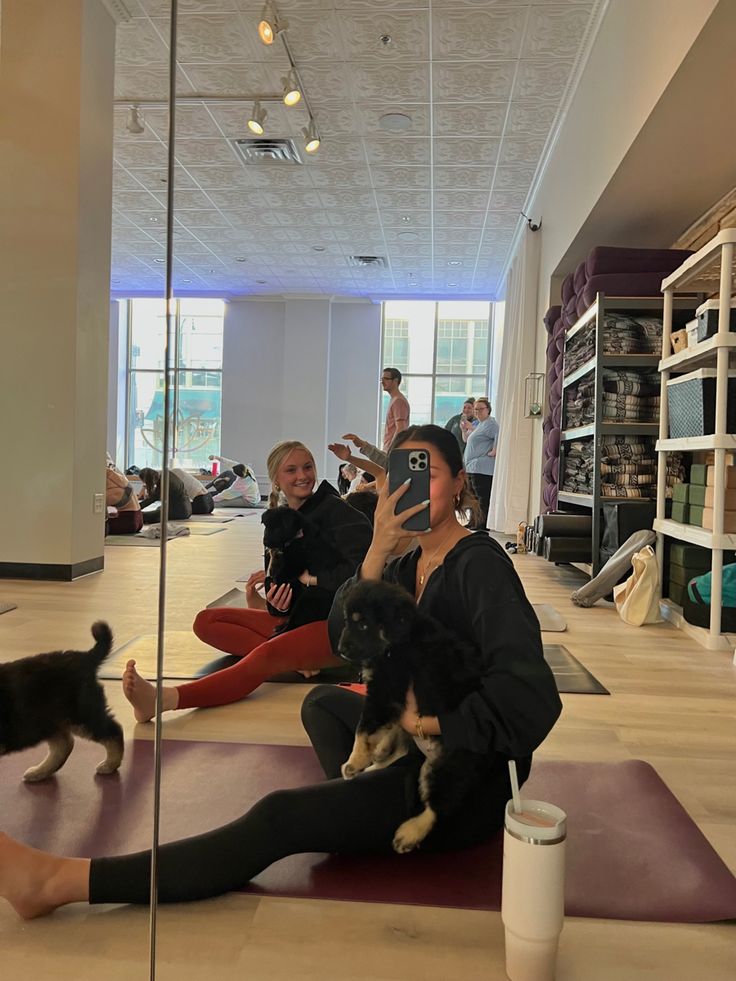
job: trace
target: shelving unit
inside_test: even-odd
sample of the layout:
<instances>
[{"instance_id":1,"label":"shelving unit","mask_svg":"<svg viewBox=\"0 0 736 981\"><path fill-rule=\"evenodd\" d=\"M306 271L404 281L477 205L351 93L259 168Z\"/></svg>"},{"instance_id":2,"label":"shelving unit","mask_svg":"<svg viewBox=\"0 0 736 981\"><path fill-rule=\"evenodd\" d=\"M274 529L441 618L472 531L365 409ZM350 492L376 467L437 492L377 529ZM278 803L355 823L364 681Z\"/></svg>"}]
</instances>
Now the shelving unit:
<instances>
[{"instance_id":1,"label":"shelving unit","mask_svg":"<svg viewBox=\"0 0 736 981\"><path fill-rule=\"evenodd\" d=\"M576 335L586 328L595 330L595 353L588 361L567 375L563 366L563 401L565 389L592 373L595 379L595 408L594 421L586 425L565 429L561 433L559 464L559 479L561 488L565 469L566 444L572 441L592 437L594 442L593 483L592 493L558 492L558 507L576 513L592 513L591 563L572 563L592 575L596 575L601 566L600 551L602 508L603 503L637 504L654 498L604 497L601 491L601 447L605 435L623 435L656 437L660 432L660 423L603 421L603 369L659 368L660 354L604 354L603 333L606 314L617 313L633 316L661 316L663 311L663 297L642 298L638 297L608 297L599 292L595 302L568 331L565 337L565 350ZM683 324L697 304L693 299L673 301L673 309L677 311Z\"/></svg>"},{"instance_id":2,"label":"shelving unit","mask_svg":"<svg viewBox=\"0 0 736 981\"><path fill-rule=\"evenodd\" d=\"M725 452L736 449L736 435L726 433L729 361L736 348L736 333L729 333L730 304L733 289L736 229L724 229L662 282L664 303L662 359L659 364L661 375L661 402L659 439L656 445L660 456L657 489L657 516L654 527L658 537L657 550L661 582L663 582L664 536L712 549L712 569L710 623L709 630L686 623L679 606L668 599L661 600L661 610L664 617L710 650L726 650L735 648L736 636L721 633L723 551L736 548L736 535L724 535L725 487ZM713 450L715 455L714 526L713 532L665 519L665 472L662 464L663 454L672 451ZM668 439L667 382L673 373L681 373L716 362L716 399L715 434L681 439ZM719 298L718 333L712 337L675 355L669 354L674 309L678 301L674 294L685 292L701 292L709 295L717 291Z\"/></svg>"}]
</instances>

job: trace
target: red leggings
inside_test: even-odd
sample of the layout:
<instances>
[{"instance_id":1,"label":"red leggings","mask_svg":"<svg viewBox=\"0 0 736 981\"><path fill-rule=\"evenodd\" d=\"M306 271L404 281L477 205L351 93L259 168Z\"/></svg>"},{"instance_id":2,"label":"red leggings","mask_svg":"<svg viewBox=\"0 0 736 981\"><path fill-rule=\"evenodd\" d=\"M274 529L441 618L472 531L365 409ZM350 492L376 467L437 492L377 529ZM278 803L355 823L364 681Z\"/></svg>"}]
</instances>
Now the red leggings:
<instances>
[{"instance_id":1,"label":"red leggings","mask_svg":"<svg viewBox=\"0 0 736 981\"><path fill-rule=\"evenodd\" d=\"M265 611L250 609L223 607L202 610L197 616L193 626L194 633L206 643L224 652L242 656L242 660L234 665L198 680L178 687L180 709L196 707L211 707L235 702L247 696L269 677L286 671L309 670L340 665L344 662L332 654L326 621L318 621L275 636L272 631L279 621Z\"/></svg>"}]
</instances>

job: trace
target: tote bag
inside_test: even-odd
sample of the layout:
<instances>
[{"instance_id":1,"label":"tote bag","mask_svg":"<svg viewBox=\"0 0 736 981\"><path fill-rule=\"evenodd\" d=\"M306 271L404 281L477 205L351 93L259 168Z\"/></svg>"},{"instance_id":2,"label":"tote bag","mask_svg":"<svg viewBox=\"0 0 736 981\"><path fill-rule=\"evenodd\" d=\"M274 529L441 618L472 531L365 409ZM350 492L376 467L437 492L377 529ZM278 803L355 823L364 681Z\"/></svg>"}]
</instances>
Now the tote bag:
<instances>
[{"instance_id":1,"label":"tote bag","mask_svg":"<svg viewBox=\"0 0 736 981\"><path fill-rule=\"evenodd\" d=\"M646 546L632 556L633 574L623 583L613 588L614 601L621 618L630 625L638 626L662 621L659 611L659 576L656 557L652 546Z\"/></svg>"}]
</instances>

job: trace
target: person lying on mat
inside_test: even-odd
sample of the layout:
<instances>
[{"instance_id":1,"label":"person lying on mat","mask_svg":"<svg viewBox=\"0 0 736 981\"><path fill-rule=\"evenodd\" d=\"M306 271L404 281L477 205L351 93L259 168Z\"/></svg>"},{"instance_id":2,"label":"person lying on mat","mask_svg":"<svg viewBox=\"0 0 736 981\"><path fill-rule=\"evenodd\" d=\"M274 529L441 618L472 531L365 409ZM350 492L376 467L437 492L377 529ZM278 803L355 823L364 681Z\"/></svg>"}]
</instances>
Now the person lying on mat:
<instances>
[{"instance_id":1,"label":"person lying on mat","mask_svg":"<svg viewBox=\"0 0 736 981\"><path fill-rule=\"evenodd\" d=\"M511 795L507 761L514 757L522 782L528 776L532 754L552 728L562 709L554 679L543 657L539 625L512 564L502 548L487 535L470 533L458 523L457 513L475 504L469 491L457 441L450 432L435 426L413 427L397 436L397 445L430 451L430 529L416 550L386 564L403 532L401 522L427 505L418 505L397 516L393 513L404 487L389 495L385 487L380 495L371 545L356 578L398 582L421 601L422 609L474 645L485 663L485 679L482 689L469 695L456 710L440 718L421 718L424 733L440 735L455 748L465 747L488 755L488 779L459 812L436 825L422 844L423 851L452 850L484 842L502 827L505 806ZM327 779L315 785L271 792L237 820L193 837L161 845L158 860L158 898L161 903L200 900L242 888L272 863L296 853L393 854L392 840L399 825L422 809L417 780L424 757L417 748L387 768L366 772L350 780L341 779L340 768L350 754L363 703L362 695L326 684L312 689L302 705L302 720ZM151 852L92 859L55 857L0 836L0 892L23 918L36 917L71 902L148 904ZM413 736L418 732L416 704L409 694L401 726ZM283 489L293 495L305 471L303 451L293 457L295 482ZM338 594L330 617L333 635L343 623ZM307 494L307 477L299 493Z\"/></svg>"},{"instance_id":2,"label":"person lying on mat","mask_svg":"<svg viewBox=\"0 0 736 981\"><path fill-rule=\"evenodd\" d=\"M106 523L106 534L114 535L135 534L143 528L143 519L138 499L133 488L125 475L116 468L114 462L108 457L106 468L106 508L115 508L115 513L108 516Z\"/></svg>"},{"instance_id":3,"label":"person lying on mat","mask_svg":"<svg viewBox=\"0 0 736 981\"><path fill-rule=\"evenodd\" d=\"M172 468L171 474L176 475L184 486L186 491L190 498L192 506L192 515L200 515L211 514L214 509L213 495L206 489L203 483L192 474L181 468Z\"/></svg>"},{"instance_id":4,"label":"person lying on mat","mask_svg":"<svg viewBox=\"0 0 736 981\"><path fill-rule=\"evenodd\" d=\"M148 509L149 505L161 500L161 473L151 468L142 468L139 475L144 485L139 495L140 501L144 508L143 513L144 524L155 524L161 522L161 507ZM169 494L168 517L170 521L188 520L193 513L191 499L181 479L170 470L169 477Z\"/></svg>"},{"instance_id":5,"label":"person lying on mat","mask_svg":"<svg viewBox=\"0 0 736 981\"><path fill-rule=\"evenodd\" d=\"M216 706L241 700L270 677L284 672L300 671L308 675L329 667L344 667L344 663L332 653L325 620L318 620L275 635L275 628L282 625L291 605L292 591L289 586L272 586L264 599L257 591L265 580L265 570L252 572L246 584L247 608L217 607L203 610L196 617L193 630L200 639L221 651L242 657L235 665L188 684L163 688L163 710ZM342 561L317 575L306 569L300 578L304 585L334 591L353 574L367 552L371 539L371 525L367 518L345 503L326 480L317 487L317 471L312 453L299 441L287 441L275 445L268 458L267 466L272 485L268 506L274 507L283 502L305 516L314 528L316 538L343 557ZM137 674L134 661L129 661L123 676L123 689L139 722L150 721L155 711L155 688ZM275 618L268 609L267 602L276 613Z\"/></svg>"},{"instance_id":6,"label":"person lying on mat","mask_svg":"<svg viewBox=\"0 0 736 981\"><path fill-rule=\"evenodd\" d=\"M241 463L235 463L232 468L235 478L232 484L216 493L214 497L214 502L217 507L252 508L261 506L261 500L260 489L253 471Z\"/></svg>"}]
</instances>

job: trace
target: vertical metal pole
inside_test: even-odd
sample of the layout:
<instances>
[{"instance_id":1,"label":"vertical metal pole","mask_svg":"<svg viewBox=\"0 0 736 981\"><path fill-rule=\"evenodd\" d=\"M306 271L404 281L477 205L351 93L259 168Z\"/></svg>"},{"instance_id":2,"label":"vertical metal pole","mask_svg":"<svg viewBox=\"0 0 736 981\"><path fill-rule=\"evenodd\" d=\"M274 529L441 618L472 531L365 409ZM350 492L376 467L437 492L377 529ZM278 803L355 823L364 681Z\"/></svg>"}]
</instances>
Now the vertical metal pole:
<instances>
[{"instance_id":1,"label":"vertical metal pole","mask_svg":"<svg viewBox=\"0 0 736 981\"><path fill-rule=\"evenodd\" d=\"M169 113L167 174L166 259L166 328L164 359L164 427L162 457L160 567L159 579L156 692L154 755L154 794L150 893L149 948L149 981L155 981L156 972L157 911L158 893L158 855L161 800L161 752L162 744L161 705L163 685L167 558L167 549L171 399L171 364L176 326L176 311L173 296L173 249L175 132L177 28L178 0L171 0L169 68Z\"/></svg>"},{"instance_id":2,"label":"vertical metal pole","mask_svg":"<svg viewBox=\"0 0 736 981\"><path fill-rule=\"evenodd\" d=\"M175 305L174 351L173 364L173 407L171 427L172 437L171 455L172 459L178 457L179 449L179 436L178 429L180 396L179 389L179 375L181 332L181 316L180 311L181 301L177 298Z\"/></svg>"},{"instance_id":3,"label":"vertical metal pole","mask_svg":"<svg viewBox=\"0 0 736 981\"><path fill-rule=\"evenodd\" d=\"M656 516L658 520L664 520L666 515L666 469L667 451L659 450L657 454L657 483ZM673 313L673 289L669 288L664 291L663 316L662 359L668 358L670 352L670 343ZM669 432L668 424L667 383L670 377L670 370L661 371L660 392L659 441L666 440ZM664 591L664 559L665 541L662 533L658 531L656 549L660 588L660 598Z\"/></svg>"}]
</instances>

